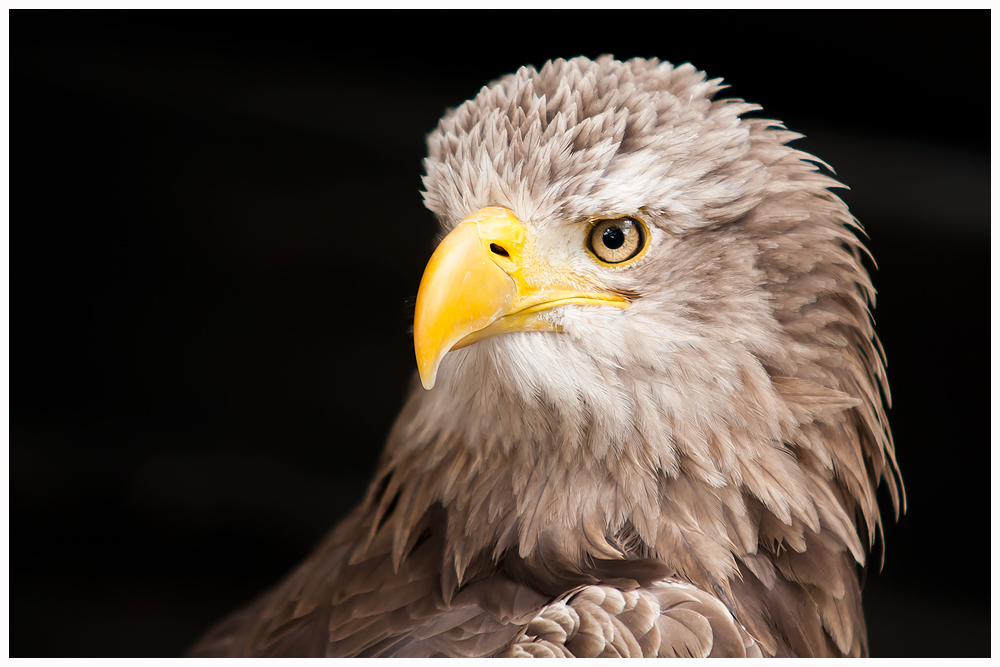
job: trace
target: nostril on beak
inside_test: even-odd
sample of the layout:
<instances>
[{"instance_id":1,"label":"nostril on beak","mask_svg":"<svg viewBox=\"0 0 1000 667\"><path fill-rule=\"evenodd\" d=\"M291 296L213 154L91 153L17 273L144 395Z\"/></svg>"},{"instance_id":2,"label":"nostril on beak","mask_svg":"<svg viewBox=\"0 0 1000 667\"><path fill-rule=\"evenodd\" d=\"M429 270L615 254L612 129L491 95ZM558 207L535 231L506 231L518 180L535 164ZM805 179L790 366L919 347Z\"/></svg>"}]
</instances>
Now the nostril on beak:
<instances>
[{"instance_id":1,"label":"nostril on beak","mask_svg":"<svg viewBox=\"0 0 1000 667\"><path fill-rule=\"evenodd\" d=\"M501 246L491 242L490 247L491 252L500 256L509 257L509 253Z\"/></svg>"}]
</instances>

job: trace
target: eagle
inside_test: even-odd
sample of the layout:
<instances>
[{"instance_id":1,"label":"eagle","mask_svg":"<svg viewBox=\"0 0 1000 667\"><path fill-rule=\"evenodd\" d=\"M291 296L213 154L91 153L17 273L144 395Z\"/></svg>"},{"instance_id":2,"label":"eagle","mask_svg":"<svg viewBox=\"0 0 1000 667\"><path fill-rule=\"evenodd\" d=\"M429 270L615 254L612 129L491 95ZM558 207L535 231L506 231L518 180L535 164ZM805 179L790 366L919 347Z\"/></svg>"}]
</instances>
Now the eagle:
<instances>
[{"instance_id":1,"label":"eagle","mask_svg":"<svg viewBox=\"0 0 1000 667\"><path fill-rule=\"evenodd\" d=\"M841 187L821 160L788 145L800 136L776 121L750 115L761 106L716 96L726 86L693 67L652 59L617 60L609 56L554 60L502 77L444 116L427 140L423 197L443 233L418 286L413 328L417 373L364 499L285 580L211 630L191 651L193 656L476 657L864 656L868 652L859 578L882 524L875 488L884 480L897 518L906 504L885 409L889 399L883 352L869 314L876 295L863 261L862 227L831 189Z\"/></svg>"}]
</instances>

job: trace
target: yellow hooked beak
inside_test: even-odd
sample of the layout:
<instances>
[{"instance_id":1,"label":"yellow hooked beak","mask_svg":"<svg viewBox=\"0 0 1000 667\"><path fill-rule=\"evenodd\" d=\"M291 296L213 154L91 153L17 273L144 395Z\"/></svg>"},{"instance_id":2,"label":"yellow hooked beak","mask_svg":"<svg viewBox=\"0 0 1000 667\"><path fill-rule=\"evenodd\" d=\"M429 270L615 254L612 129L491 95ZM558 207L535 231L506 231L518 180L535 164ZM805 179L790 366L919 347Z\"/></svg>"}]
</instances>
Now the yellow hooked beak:
<instances>
[{"instance_id":1,"label":"yellow hooked beak","mask_svg":"<svg viewBox=\"0 0 1000 667\"><path fill-rule=\"evenodd\" d=\"M467 217L444 238L429 260L421 281L417 297L414 324L414 343L418 369L423 386L428 390L433 387L440 362L448 352L503 333L519 331L558 331L559 327L541 314L548 309L567 304L629 306L628 299L602 288L567 270L551 267L536 255L522 223L505 207L487 207Z\"/></svg>"}]
</instances>

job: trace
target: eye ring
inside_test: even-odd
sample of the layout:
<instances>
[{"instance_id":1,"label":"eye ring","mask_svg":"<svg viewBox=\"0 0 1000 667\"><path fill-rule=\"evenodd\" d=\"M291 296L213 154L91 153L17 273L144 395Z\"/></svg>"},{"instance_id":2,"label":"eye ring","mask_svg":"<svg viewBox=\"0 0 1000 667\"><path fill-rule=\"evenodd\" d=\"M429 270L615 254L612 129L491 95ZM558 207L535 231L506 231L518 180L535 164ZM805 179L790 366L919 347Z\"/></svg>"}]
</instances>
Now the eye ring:
<instances>
[{"instance_id":1,"label":"eye ring","mask_svg":"<svg viewBox=\"0 0 1000 667\"><path fill-rule=\"evenodd\" d=\"M588 229L586 247L592 256L601 264L607 266L621 266L637 259L642 255L648 244L649 235L645 224L639 219L632 217L620 217L622 218L596 220Z\"/></svg>"}]
</instances>

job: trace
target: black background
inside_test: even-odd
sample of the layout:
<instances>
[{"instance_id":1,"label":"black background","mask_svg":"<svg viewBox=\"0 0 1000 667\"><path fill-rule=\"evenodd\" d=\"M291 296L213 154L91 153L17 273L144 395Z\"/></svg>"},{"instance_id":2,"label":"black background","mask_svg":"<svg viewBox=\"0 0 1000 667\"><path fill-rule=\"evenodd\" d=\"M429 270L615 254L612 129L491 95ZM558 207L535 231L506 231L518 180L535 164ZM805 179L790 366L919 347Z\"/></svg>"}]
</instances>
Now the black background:
<instances>
[{"instance_id":1,"label":"black background","mask_svg":"<svg viewBox=\"0 0 1000 667\"><path fill-rule=\"evenodd\" d=\"M10 651L12 656L166 656L182 654L214 620L276 581L360 498L414 368L409 330L413 299L436 229L419 195L425 137L441 114L499 75L554 57L611 53L693 63L806 136L798 145L829 162L852 189L842 194L869 232L879 298L875 316L887 352L893 396L892 423L910 505L897 525L886 502L886 567L869 569L865 597L873 656L985 656L989 654L989 543L988 336L990 57L989 13L672 13L605 12L409 13L386 10L372 13L10 12L11 425L10 430Z\"/></svg>"}]
</instances>

